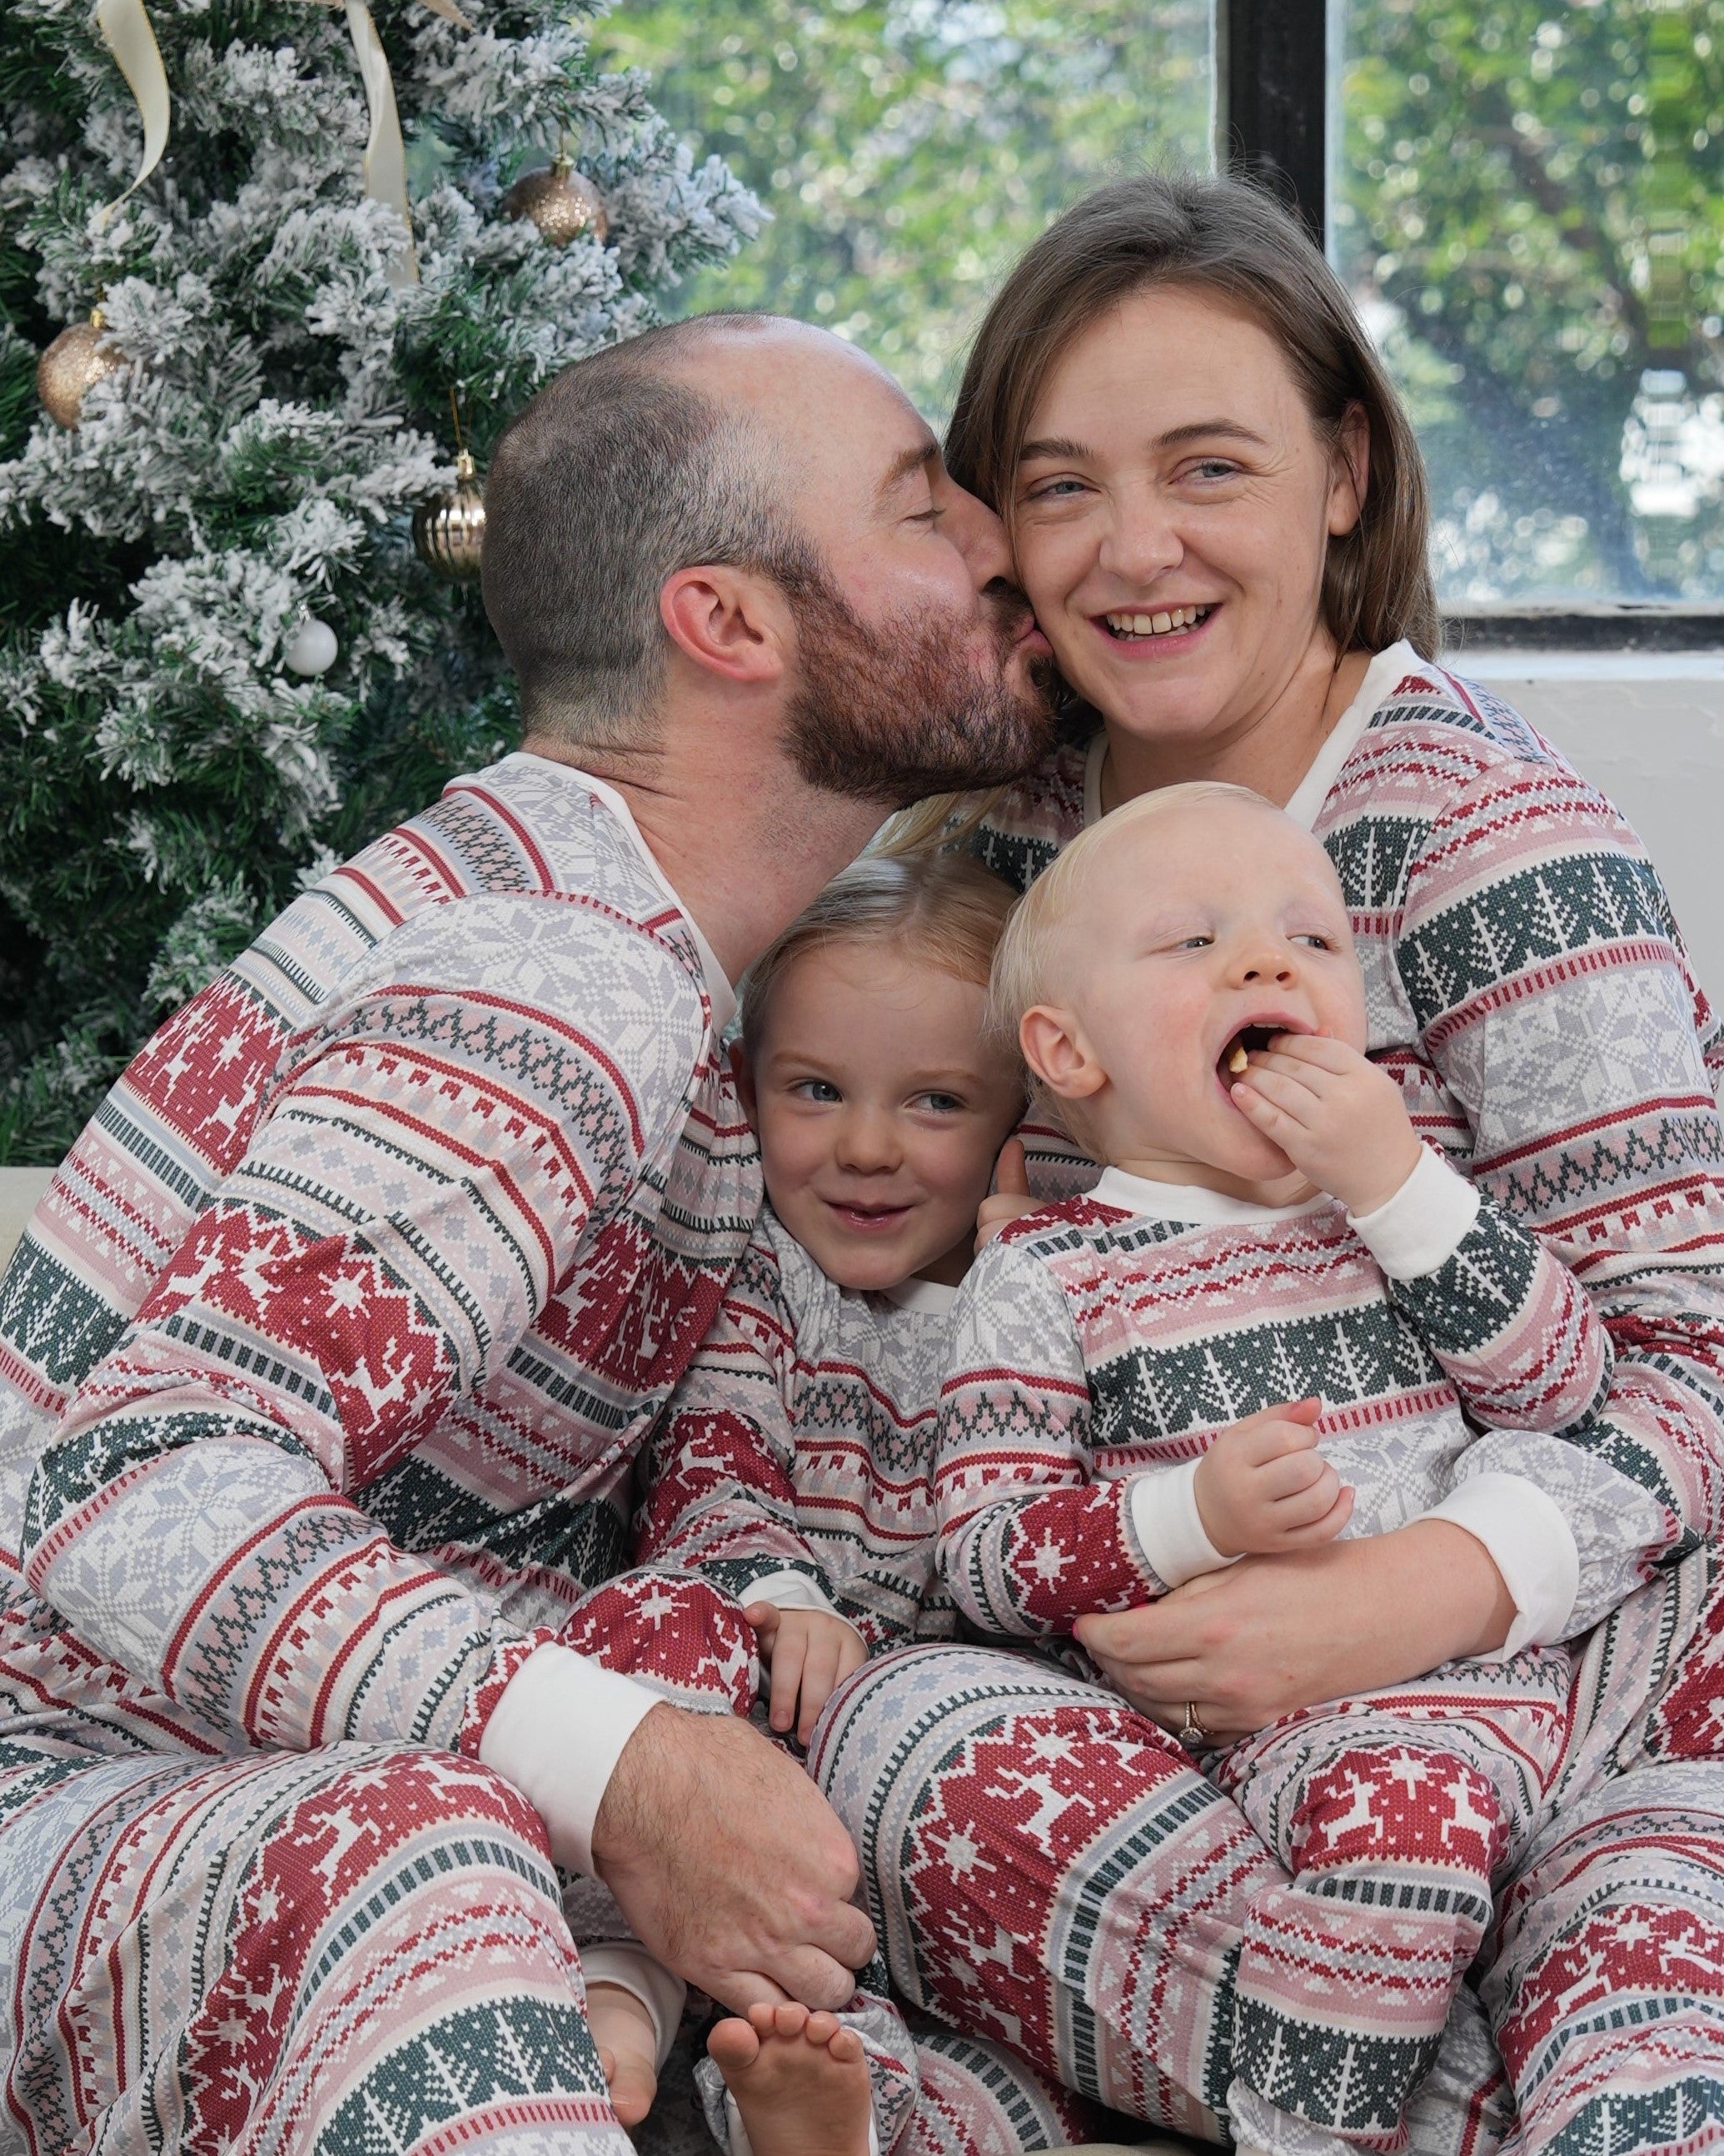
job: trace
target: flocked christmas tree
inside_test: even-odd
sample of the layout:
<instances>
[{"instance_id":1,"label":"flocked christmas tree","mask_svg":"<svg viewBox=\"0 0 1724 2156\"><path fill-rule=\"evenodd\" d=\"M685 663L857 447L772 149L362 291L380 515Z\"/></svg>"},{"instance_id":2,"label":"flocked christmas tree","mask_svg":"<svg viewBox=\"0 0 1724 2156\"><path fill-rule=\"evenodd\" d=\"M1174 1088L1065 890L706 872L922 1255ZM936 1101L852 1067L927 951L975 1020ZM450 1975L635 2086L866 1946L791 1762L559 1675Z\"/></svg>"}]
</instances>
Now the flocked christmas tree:
<instances>
[{"instance_id":1,"label":"flocked christmas tree","mask_svg":"<svg viewBox=\"0 0 1724 2156\"><path fill-rule=\"evenodd\" d=\"M55 1159L131 1048L321 869L512 742L513 696L473 584L441 580L414 551L413 514L454 485L454 415L480 465L505 419L563 365L648 326L678 274L723 257L757 228L759 208L716 159L699 168L651 109L644 78L598 74L572 0L464 0L461 21L406 0L378 0L369 99L359 59L368 24L310 0L150 0L173 124L160 166L121 201L141 162L141 111L89 0L8 0L0 13L0 1160ZM411 233L365 174L387 162L376 60L386 55L405 141ZM38 403L38 362L54 336L100 307L100 339L59 348L47 388L64 425ZM117 43L141 21L136 0L105 0L100 19Z\"/></svg>"}]
</instances>

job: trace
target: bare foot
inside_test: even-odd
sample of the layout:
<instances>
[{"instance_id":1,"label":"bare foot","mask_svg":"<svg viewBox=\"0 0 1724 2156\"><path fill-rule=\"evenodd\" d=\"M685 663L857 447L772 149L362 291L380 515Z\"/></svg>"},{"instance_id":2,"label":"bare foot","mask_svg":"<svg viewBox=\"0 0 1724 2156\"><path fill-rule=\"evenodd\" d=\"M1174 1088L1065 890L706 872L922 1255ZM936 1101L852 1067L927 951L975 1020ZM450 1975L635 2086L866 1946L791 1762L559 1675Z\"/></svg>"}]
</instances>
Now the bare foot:
<instances>
[{"instance_id":1,"label":"bare foot","mask_svg":"<svg viewBox=\"0 0 1724 2156\"><path fill-rule=\"evenodd\" d=\"M595 1981L587 1988L587 2014L614 2111L623 2127L631 2127L646 2118L656 2093L657 2031L648 2007L634 1993L618 1984Z\"/></svg>"},{"instance_id":2,"label":"bare foot","mask_svg":"<svg viewBox=\"0 0 1724 2156\"><path fill-rule=\"evenodd\" d=\"M831 2014L792 2003L751 2006L747 2020L726 2019L714 2026L707 2046L741 2115L755 2156L868 2156L872 2095L863 2047L856 2031L842 2026Z\"/></svg>"}]
</instances>

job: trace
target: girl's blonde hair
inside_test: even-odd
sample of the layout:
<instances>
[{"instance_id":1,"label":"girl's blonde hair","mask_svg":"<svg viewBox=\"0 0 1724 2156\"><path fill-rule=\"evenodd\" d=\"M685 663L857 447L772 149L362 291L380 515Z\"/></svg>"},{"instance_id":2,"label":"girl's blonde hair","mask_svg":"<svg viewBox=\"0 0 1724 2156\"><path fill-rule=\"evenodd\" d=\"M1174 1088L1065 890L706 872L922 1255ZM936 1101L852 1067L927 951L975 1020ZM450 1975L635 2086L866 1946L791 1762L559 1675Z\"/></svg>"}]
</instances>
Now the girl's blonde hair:
<instances>
[{"instance_id":1,"label":"girl's blonde hair","mask_svg":"<svg viewBox=\"0 0 1724 2156\"><path fill-rule=\"evenodd\" d=\"M996 949L990 978L987 1024L996 1041L1016 1050L1023 1014L1038 1004L1057 1000L1059 933L1079 896L1100 871L1101 851L1128 828L1209 803L1243 803L1278 815L1284 813L1261 794L1244 786L1215 781L1195 781L1163 787L1133 798L1089 827L1064 848L1018 903Z\"/></svg>"},{"instance_id":2,"label":"girl's blonde hair","mask_svg":"<svg viewBox=\"0 0 1724 2156\"><path fill-rule=\"evenodd\" d=\"M748 969L740 989L742 1042L752 1058L757 1052L774 989L790 964L808 951L833 945L885 943L917 957L955 979L985 988L1014 896L1009 886L967 854L927 850L865 855L839 873Z\"/></svg>"}]
</instances>

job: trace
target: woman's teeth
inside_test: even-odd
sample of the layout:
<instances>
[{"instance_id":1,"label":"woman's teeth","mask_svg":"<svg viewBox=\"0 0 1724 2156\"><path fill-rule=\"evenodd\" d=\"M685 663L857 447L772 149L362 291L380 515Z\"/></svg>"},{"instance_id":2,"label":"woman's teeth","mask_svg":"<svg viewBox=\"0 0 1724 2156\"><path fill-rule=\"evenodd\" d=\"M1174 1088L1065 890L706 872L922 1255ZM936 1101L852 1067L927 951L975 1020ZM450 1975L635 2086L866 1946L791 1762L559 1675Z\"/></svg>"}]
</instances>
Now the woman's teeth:
<instances>
[{"instance_id":1,"label":"woman's teeth","mask_svg":"<svg viewBox=\"0 0 1724 2156\"><path fill-rule=\"evenodd\" d=\"M1105 618L1111 632L1120 637L1142 637L1163 635L1198 624L1212 609L1208 606L1188 606L1150 613L1108 613Z\"/></svg>"}]
</instances>

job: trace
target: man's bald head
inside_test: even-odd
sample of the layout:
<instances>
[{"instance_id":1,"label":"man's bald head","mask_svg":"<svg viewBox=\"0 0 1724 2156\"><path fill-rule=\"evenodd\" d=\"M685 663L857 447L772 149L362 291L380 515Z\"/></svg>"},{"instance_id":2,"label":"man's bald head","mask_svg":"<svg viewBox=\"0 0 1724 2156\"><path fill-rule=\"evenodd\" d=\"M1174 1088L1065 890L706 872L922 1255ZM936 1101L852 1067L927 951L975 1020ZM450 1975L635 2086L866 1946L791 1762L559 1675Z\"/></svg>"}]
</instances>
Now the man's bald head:
<instances>
[{"instance_id":1,"label":"man's bald head","mask_svg":"<svg viewBox=\"0 0 1724 2156\"><path fill-rule=\"evenodd\" d=\"M487 474L484 593L489 617L520 680L526 726L582 746L628 746L651 739L670 646L659 610L664 581L684 567L718 563L758 572L796 593L822 573L818 551L783 505L798 489L784 468L806 430L802 399L784 393L788 383L832 364L870 366L827 333L767 315L716 314L659 327L576 364L545 386L504 432Z\"/></svg>"}]
</instances>

